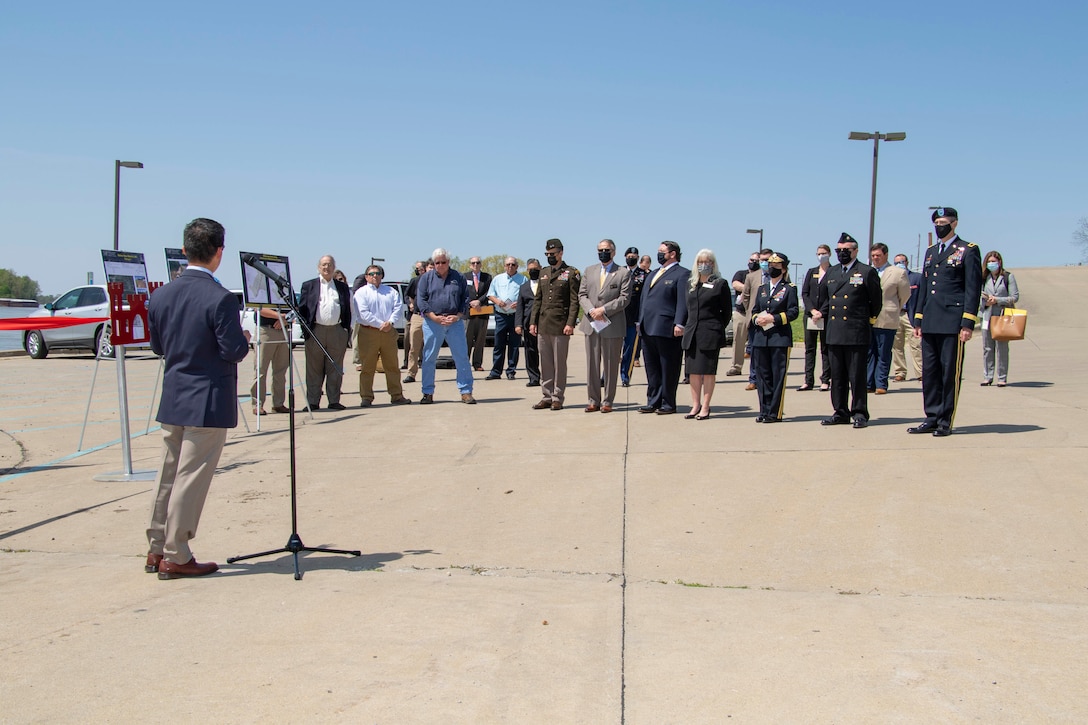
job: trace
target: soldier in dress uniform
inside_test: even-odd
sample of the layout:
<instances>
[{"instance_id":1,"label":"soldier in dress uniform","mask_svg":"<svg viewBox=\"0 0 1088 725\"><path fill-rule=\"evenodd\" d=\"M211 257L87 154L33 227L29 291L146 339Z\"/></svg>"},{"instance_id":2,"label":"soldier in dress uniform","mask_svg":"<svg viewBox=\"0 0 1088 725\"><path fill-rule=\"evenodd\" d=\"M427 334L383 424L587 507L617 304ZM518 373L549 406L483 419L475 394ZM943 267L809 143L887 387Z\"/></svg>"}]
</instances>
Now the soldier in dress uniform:
<instances>
[{"instance_id":1,"label":"soldier in dress uniform","mask_svg":"<svg viewBox=\"0 0 1088 725\"><path fill-rule=\"evenodd\" d=\"M752 366L755 370L760 409L756 422L763 423L781 422L784 406L784 392L789 353L793 343L792 323L799 315L798 293L795 285L786 279L789 261L785 254L775 253L769 258L768 283L760 285L756 293L752 311L749 338L752 348Z\"/></svg>"},{"instance_id":2,"label":"soldier in dress uniform","mask_svg":"<svg viewBox=\"0 0 1088 725\"><path fill-rule=\"evenodd\" d=\"M545 252L549 266L541 271L530 320L529 333L537 336L540 359L542 398L533 408L541 409L562 410L564 401L567 376L567 362L570 338L574 331L579 308L578 296L581 280L579 271L563 262L563 246L561 240L552 238L546 242Z\"/></svg>"},{"instance_id":3,"label":"soldier in dress uniform","mask_svg":"<svg viewBox=\"0 0 1088 725\"><path fill-rule=\"evenodd\" d=\"M853 428L865 428L868 424L866 359L871 339L872 326L882 307L882 294L879 276L873 268L857 260L858 243L852 236L843 232L837 244L837 256L840 264L831 266L820 283L818 292L819 310L812 315L814 319L824 318L827 343L831 365L831 400L834 410L833 415L821 421L822 425L838 425L853 422Z\"/></svg>"},{"instance_id":4,"label":"soldier in dress uniform","mask_svg":"<svg viewBox=\"0 0 1088 725\"><path fill-rule=\"evenodd\" d=\"M949 206L934 210L931 217L939 241L927 249L923 265L923 279L916 305L913 323L915 336L921 338L923 372L922 377L925 419L921 424L907 429L912 434L928 433L940 437L950 435L961 382L964 343L971 339L975 324L979 322L978 311L983 280L980 250L976 245L959 238L955 231L958 224L958 212Z\"/></svg>"}]
</instances>

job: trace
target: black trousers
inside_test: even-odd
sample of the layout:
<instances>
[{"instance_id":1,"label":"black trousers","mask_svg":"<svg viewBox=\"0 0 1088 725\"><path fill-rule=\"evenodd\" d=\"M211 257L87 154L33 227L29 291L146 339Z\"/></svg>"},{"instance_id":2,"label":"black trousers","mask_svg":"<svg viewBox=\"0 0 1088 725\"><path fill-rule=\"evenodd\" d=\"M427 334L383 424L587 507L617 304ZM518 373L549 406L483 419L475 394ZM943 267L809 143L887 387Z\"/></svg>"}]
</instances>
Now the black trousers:
<instances>
[{"instance_id":1,"label":"black trousers","mask_svg":"<svg viewBox=\"0 0 1088 725\"><path fill-rule=\"evenodd\" d=\"M530 382L539 383L541 379L540 363L538 343L538 337L529 333L528 329L523 328L524 335L522 337L522 341L525 353L525 369Z\"/></svg>"},{"instance_id":2,"label":"black trousers","mask_svg":"<svg viewBox=\"0 0 1088 725\"><path fill-rule=\"evenodd\" d=\"M470 316L465 325L467 345L473 368L477 369L483 367L483 356L489 315L479 315L477 316Z\"/></svg>"},{"instance_id":3,"label":"black trousers","mask_svg":"<svg viewBox=\"0 0 1088 725\"><path fill-rule=\"evenodd\" d=\"M683 363L682 337L643 336L644 354L644 361L647 383L647 405L656 409L676 410L676 394Z\"/></svg>"},{"instance_id":4,"label":"black trousers","mask_svg":"<svg viewBox=\"0 0 1088 725\"><path fill-rule=\"evenodd\" d=\"M818 342L821 358L821 369L820 382L823 386L830 382L830 362L828 350L826 343L826 330L810 330L806 328L804 332L805 355L804 384L814 388L816 355Z\"/></svg>"},{"instance_id":5,"label":"black trousers","mask_svg":"<svg viewBox=\"0 0 1088 725\"><path fill-rule=\"evenodd\" d=\"M962 362L964 347L957 334L923 333L921 343L923 370L922 385L926 422L935 423L939 426L951 428L962 379Z\"/></svg>"},{"instance_id":6,"label":"black trousers","mask_svg":"<svg viewBox=\"0 0 1088 725\"><path fill-rule=\"evenodd\" d=\"M784 392L789 356L789 347L772 347L752 346L751 367L755 371L758 396L760 404L759 417L782 419L784 410Z\"/></svg>"},{"instance_id":7,"label":"black trousers","mask_svg":"<svg viewBox=\"0 0 1088 725\"><path fill-rule=\"evenodd\" d=\"M831 368L831 399L835 417L840 419L863 418L868 422L869 416L867 405L867 361L868 345L828 345Z\"/></svg>"}]
</instances>

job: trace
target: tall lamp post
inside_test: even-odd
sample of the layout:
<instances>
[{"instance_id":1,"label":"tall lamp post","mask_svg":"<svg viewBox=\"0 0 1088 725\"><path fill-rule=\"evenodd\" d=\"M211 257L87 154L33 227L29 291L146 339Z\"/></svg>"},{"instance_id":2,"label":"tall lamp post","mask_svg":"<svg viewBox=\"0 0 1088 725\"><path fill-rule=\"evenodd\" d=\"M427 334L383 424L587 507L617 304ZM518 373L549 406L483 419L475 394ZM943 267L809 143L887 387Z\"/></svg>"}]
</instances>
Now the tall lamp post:
<instances>
[{"instance_id":1,"label":"tall lamp post","mask_svg":"<svg viewBox=\"0 0 1088 725\"><path fill-rule=\"evenodd\" d=\"M873 140L874 144L871 202L869 236L869 251L871 255L874 242L875 209L876 201L877 177L879 141L889 141L901 141L906 139L906 132L896 132L883 134L878 132L871 133L859 132L851 132L848 140Z\"/></svg>"},{"instance_id":2,"label":"tall lamp post","mask_svg":"<svg viewBox=\"0 0 1088 725\"><path fill-rule=\"evenodd\" d=\"M119 200L120 170L122 167L129 168L145 168L142 162L115 160L115 194L114 217L114 235L113 248L116 252L119 248Z\"/></svg>"},{"instance_id":3,"label":"tall lamp post","mask_svg":"<svg viewBox=\"0 0 1088 725\"><path fill-rule=\"evenodd\" d=\"M746 233L759 235L759 247L761 251L763 248L763 231L762 227L761 229L747 229Z\"/></svg>"}]
</instances>

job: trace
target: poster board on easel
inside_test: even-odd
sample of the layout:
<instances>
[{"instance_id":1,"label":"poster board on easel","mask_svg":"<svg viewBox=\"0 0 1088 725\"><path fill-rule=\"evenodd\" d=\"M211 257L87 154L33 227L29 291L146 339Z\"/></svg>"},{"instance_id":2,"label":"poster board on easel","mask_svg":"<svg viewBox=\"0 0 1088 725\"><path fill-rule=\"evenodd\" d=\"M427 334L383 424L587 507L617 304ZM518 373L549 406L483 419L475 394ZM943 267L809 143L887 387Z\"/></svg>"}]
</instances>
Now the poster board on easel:
<instances>
[{"instance_id":1,"label":"poster board on easel","mask_svg":"<svg viewBox=\"0 0 1088 725\"><path fill-rule=\"evenodd\" d=\"M249 307L291 307L280 293L278 286L262 273L245 263L242 259L250 255L256 258L274 272L286 279L291 287L289 261L287 256L261 253L240 252L240 259L243 283L243 294L245 305Z\"/></svg>"}]
</instances>

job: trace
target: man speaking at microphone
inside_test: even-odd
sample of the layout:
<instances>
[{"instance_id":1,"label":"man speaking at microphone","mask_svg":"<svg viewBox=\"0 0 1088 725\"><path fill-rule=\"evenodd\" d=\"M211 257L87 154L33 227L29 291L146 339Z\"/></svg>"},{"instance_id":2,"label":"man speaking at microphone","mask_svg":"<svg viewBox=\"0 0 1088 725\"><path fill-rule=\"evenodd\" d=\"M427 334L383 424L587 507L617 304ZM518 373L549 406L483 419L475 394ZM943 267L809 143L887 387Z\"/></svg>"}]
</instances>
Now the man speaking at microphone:
<instances>
[{"instance_id":1,"label":"man speaking at microphone","mask_svg":"<svg viewBox=\"0 0 1088 725\"><path fill-rule=\"evenodd\" d=\"M202 576L218 571L214 562L197 563L188 545L194 537L202 510L229 429L237 426L237 364L247 356L249 335L241 329L236 296L221 286L213 275L221 264L225 243L225 229L214 220L199 218L189 223L184 229L183 250L190 266L177 278L153 293L148 306L151 348L164 359L163 389L157 418L163 430L164 454L147 535L150 547L144 571L158 574L159 579Z\"/></svg>"}]
</instances>

